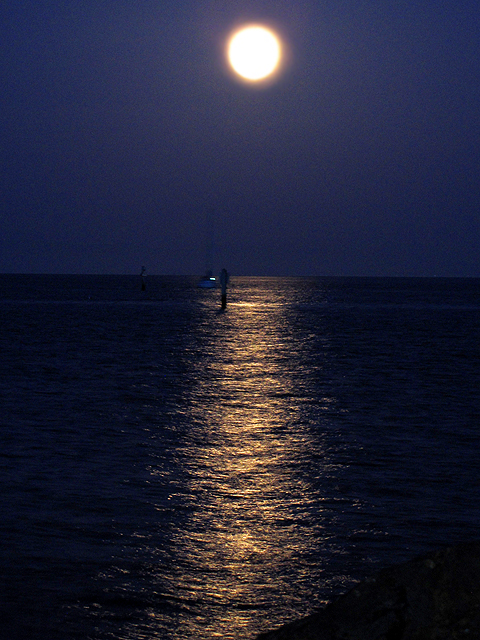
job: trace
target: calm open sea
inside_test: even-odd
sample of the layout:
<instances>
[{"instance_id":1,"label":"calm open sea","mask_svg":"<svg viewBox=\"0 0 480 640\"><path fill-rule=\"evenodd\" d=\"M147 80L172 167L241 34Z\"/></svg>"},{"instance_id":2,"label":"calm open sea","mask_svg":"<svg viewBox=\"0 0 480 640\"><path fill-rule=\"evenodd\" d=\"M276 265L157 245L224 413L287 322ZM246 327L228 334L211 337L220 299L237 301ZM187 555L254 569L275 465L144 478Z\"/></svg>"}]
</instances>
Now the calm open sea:
<instances>
[{"instance_id":1,"label":"calm open sea","mask_svg":"<svg viewBox=\"0 0 480 640\"><path fill-rule=\"evenodd\" d=\"M309 613L352 584L384 566L443 545L480 537L480 279L274 278L233 278L226 312L220 313L220 291L201 290L191 277L147 277L147 291L141 292L140 277L0 275L0 484L0 637L10 640L170 640L245 639Z\"/></svg>"}]
</instances>

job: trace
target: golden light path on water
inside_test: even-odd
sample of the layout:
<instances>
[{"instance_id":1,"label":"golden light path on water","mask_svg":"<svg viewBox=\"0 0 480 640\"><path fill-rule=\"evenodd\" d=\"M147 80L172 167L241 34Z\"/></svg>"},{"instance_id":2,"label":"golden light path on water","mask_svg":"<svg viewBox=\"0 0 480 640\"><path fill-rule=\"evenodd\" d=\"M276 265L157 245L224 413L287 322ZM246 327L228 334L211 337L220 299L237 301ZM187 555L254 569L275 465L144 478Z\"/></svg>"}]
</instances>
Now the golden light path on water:
<instances>
[{"instance_id":1,"label":"golden light path on water","mask_svg":"<svg viewBox=\"0 0 480 640\"><path fill-rule=\"evenodd\" d=\"M278 589L273 579L276 565L291 562L292 550L298 546L293 527L287 525L292 518L292 502L303 500L303 487L297 485L289 476L283 453L285 444L282 440L282 425L293 418L295 409L285 405L293 382L279 368L277 328L273 322L258 331L258 316L253 308L244 307L227 317L230 324L228 337L215 345L219 352L211 364L211 379L207 393L215 387L219 405L210 409L209 428L215 431L214 441L192 450L194 475L191 489L204 495L202 509L194 514L192 529L198 529L193 550L190 539L182 541L189 559L198 565L198 582L192 590L206 591L211 602L222 600L231 602L228 619L220 622L237 628L242 626L242 608L258 606L258 572L270 568L262 577L266 591ZM199 402L193 409L193 416L204 422L204 410ZM192 589L189 576L186 588ZM279 520L284 520L285 526L279 526ZM233 624L231 618L233 611L236 618ZM205 576L210 583L205 585Z\"/></svg>"},{"instance_id":2,"label":"golden light path on water","mask_svg":"<svg viewBox=\"0 0 480 640\"><path fill-rule=\"evenodd\" d=\"M308 566L308 556L325 533L317 498L313 496L308 481L295 471L312 452L322 458L320 474L329 472L328 454L319 450L319 443L311 441L308 430L301 430L301 403L308 400L300 390L302 373L298 368L300 346L280 304L269 305L261 302L231 304L226 314L207 317L201 357L195 359L197 370L192 373L197 382L187 404L187 418L192 427L189 437L178 450L179 463L188 475L189 508L182 527L173 533L172 546L175 550L175 564L172 588L188 610L178 621L178 638L194 637L202 627L206 638L235 638L243 628L246 638L259 628L259 617L264 616L263 629L269 628L269 609L275 601L302 610L311 588L309 572L321 571ZM298 594L298 585L303 579L306 591ZM315 511L313 527L310 510ZM331 397L319 401L330 404Z\"/></svg>"}]
</instances>

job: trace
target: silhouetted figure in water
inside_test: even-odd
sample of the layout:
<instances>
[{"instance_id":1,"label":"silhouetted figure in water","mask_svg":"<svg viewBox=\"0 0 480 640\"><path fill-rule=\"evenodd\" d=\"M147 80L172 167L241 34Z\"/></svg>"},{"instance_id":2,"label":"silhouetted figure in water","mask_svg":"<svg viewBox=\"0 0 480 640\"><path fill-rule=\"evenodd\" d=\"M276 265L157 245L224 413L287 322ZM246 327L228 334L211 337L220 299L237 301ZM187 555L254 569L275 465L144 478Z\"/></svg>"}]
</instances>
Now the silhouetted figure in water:
<instances>
[{"instance_id":1,"label":"silhouetted figure in water","mask_svg":"<svg viewBox=\"0 0 480 640\"><path fill-rule=\"evenodd\" d=\"M227 287L229 280L229 275L226 269L223 268L220 275L221 293L221 308L224 309L226 308L227 300Z\"/></svg>"},{"instance_id":2,"label":"silhouetted figure in water","mask_svg":"<svg viewBox=\"0 0 480 640\"><path fill-rule=\"evenodd\" d=\"M146 286L145 281L146 270L145 266L142 266L141 274L141 282L142 282L141 286L141 290L144 291L146 290Z\"/></svg>"}]
</instances>

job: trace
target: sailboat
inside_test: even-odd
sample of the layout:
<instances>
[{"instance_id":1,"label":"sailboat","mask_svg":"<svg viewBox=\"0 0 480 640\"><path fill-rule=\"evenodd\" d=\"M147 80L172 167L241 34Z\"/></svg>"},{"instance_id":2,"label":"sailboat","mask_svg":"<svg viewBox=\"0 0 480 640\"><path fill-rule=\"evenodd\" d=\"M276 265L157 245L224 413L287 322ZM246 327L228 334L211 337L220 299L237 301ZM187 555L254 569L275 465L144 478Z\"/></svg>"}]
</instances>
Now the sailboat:
<instances>
[{"instance_id":1,"label":"sailboat","mask_svg":"<svg viewBox=\"0 0 480 640\"><path fill-rule=\"evenodd\" d=\"M202 288L215 288L217 285L217 278L213 275L213 271L210 266L212 263L212 256L214 252L214 247L215 245L213 237L214 231L214 224L213 220L214 210L206 211L206 222L205 226L206 234L206 269L205 274L198 283L198 286Z\"/></svg>"},{"instance_id":2,"label":"sailboat","mask_svg":"<svg viewBox=\"0 0 480 640\"><path fill-rule=\"evenodd\" d=\"M211 270L207 270L206 274L201 278L198 284L199 287L206 288L215 288L217 285L217 281Z\"/></svg>"}]
</instances>

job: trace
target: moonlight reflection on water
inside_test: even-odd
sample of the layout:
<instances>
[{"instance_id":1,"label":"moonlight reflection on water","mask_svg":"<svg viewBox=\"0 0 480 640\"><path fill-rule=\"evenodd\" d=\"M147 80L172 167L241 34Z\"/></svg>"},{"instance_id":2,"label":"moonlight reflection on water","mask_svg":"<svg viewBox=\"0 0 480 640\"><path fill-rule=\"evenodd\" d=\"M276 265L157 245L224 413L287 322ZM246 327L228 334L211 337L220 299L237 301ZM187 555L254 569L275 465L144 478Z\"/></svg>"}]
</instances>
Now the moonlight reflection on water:
<instances>
[{"instance_id":1,"label":"moonlight reflection on water","mask_svg":"<svg viewBox=\"0 0 480 640\"><path fill-rule=\"evenodd\" d=\"M300 363L302 346L284 308L280 304L231 303L227 313L212 318L210 309L203 321L197 356L192 359L191 384L183 404L190 429L176 452L178 466L185 472L184 484L171 497L186 510L182 528L175 532L172 539L177 565L175 571L176 596L186 604L188 612L179 623L179 634L188 634L188 625L202 623L210 636L228 637L232 630L258 630L259 614L267 620L272 606L290 607L309 600L302 588L309 591L321 568L311 566L309 561L325 534L320 500L304 472L305 461L314 455L318 464L317 475L330 472L328 456L322 448L322 440L301 426L305 412L302 404L322 401L298 393L299 378L305 383L309 376Z\"/></svg>"}]
</instances>

